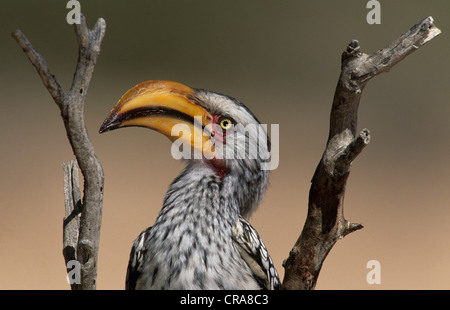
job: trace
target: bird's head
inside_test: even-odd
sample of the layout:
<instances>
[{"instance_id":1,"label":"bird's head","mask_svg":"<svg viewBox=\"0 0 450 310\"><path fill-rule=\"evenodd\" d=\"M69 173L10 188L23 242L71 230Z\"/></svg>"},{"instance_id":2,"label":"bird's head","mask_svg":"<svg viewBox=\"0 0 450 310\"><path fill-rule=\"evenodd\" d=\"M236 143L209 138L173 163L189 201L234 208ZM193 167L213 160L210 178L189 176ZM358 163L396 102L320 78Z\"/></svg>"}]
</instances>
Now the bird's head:
<instances>
[{"instance_id":1,"label":"bird's head","mask_svg":"<svg viewBox=\"0 0 450 310\"><path fill-rule=\"evenodd\" d=\"M239 204L242 215L248 215L256 208L264 193L268 183L269 171L267 167L270 155L270 143L266 131L249 109L236 99L217 93L199 89L194 89L176 82L168 81L154 80L138 84L125 93L103 123L99 131L101 133L123 127L136 126L150 128L163 134L173 141L172 150L172 155L177 158L184 158L189 160L189 166L195 169L196 165L208 166L215 173L220 181L234 187L230 192L234 191Z\"/></svg>"}]
</instances>

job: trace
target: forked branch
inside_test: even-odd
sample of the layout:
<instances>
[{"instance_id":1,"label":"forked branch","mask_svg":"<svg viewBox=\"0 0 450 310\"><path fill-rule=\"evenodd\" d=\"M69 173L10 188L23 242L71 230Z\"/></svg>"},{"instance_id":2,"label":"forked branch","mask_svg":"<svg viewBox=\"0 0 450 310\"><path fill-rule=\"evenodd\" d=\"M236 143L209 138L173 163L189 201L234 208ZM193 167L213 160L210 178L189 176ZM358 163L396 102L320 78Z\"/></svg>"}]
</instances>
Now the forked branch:
<instances>
[{"instance_id":1,"label":"forked branch","mask_svg":"<svg viewBox=\"0 0 450 310\"><path fill-rule=\"evenodd\" d=\"M343 206L346 182L350 173L352 161L357 157L370 140L370 134L366 128L357 135L357 112L362 92L368 81L375 76L383 72L387 72L397 63L442 32L434 26L432 17L427 17L386 47L370 55L361 52L358 41L354 40L350 43L342 55L342 63L341 72L335 93L330 118L330 127L327 145L313 177L309 194L308 213L302 232L284 263L285 273L282 289L314 289L323 263L327 255L337 241L352 232L363 228L362 224L351 223L344 218Z\"/></svg>"},{"instance_id":2,"label":"forked branch","mask_svg":"<svg viewBox=\"0 0 450 310\"><path fill-rule=\"evenodd\" d=\"M104 20L100 18L91 31L87 26L85 17L81 15L81 24L74 24L79 50L79 56L76 70L69 93L64 92L56 78L51 72L45 60L35 49L30 42L20 30L13 31L12 35L36 69L42 80L61 112L68 138L84 178L84 190L82 202L79 192L78 175L76 162L64 165L65 181L64 190L65 194L66 216L64 220L63 253L66 263L75 259L80 265L80 283L71 283L72 289L96 289L97 262L102 214L104 176L102 168L86 130L83 111L89 85L100 50L100 46L105 33L106 25Z\"/></svg>"}]
</instances>

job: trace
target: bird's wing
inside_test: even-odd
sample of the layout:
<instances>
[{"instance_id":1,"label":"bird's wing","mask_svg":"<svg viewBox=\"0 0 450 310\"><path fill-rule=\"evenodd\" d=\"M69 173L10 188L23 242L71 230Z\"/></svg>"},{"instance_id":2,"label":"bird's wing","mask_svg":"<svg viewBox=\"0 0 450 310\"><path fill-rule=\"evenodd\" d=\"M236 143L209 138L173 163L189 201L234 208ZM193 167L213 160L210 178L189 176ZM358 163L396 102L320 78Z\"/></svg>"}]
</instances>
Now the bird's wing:
<instances>
[{"instance_id":1,"label":"bird's wing","mask_svg":"<svg viewBox=\"0 0 450 310\"><path fill-rule=\"evenodd\" d=\"M145 241L152 227L148 227L138 236L134 242L131 250L130 257L127 269L126 282L125 286L126 290L135 290L136 288L137 282L141 274L139 270L142 263L145 247L144 248Z\"/></svg>"},{"instance_id":2,"label":"bird's wing","mask_svg":"<svg viewBox=\"0 0 450 310\"><path fill-rule=\"evenodd\" d=\"M232 230L233 240L236 247L244 260L248 265L254 274L255 278L260 284L262 288L273 290L280 289L280 281L276 270L272 260L260 236L256 231L244 218L240 217Z\"/></svg>"}]
</instances>

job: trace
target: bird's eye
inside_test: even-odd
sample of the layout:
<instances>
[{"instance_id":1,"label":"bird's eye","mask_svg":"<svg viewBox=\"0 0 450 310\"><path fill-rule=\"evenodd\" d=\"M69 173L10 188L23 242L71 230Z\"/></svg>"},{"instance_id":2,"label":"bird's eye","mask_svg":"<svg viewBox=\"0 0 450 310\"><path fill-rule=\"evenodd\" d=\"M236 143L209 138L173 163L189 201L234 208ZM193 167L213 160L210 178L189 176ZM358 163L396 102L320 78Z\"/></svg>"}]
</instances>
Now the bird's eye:
<instances>
[{"instance_id":1,"label":"bird's eye","mask_svg":"<svg viewBox=\"0 0 450 310\"><path fill-rule=\"evenodd\" d=\"M221 119L219 123L222 129L227 130L231 129L231 128L233 125L233 121L229 118L225 118Z\"/></svg>"}]
</instances>

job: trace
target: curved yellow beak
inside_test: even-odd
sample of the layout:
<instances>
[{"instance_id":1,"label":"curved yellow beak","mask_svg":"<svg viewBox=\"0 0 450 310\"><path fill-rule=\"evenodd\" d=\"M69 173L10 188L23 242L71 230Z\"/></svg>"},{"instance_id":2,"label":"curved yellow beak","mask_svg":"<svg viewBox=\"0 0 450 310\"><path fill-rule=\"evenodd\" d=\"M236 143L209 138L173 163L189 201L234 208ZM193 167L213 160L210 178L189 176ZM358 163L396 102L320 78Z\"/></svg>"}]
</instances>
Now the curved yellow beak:
<instances>
[{"instance_id":1,"label":"curved yellow beak","mask_svg":"<svg viewBox=\"0 0 450 310\"><path fill-rule=\"evenodd\" d=\"M180 139L198 150L209 154L213 149L210 139L211 138L208 129L213 117L203 108L196 103L194 96L195 90L182 84L172 81L152 80L138 84L125 93L107 117L100 128L99 132L101 133L124 127L136 126L149 128L157 131L163 134L173 141Z\"/></svg>"}]
</instances>

